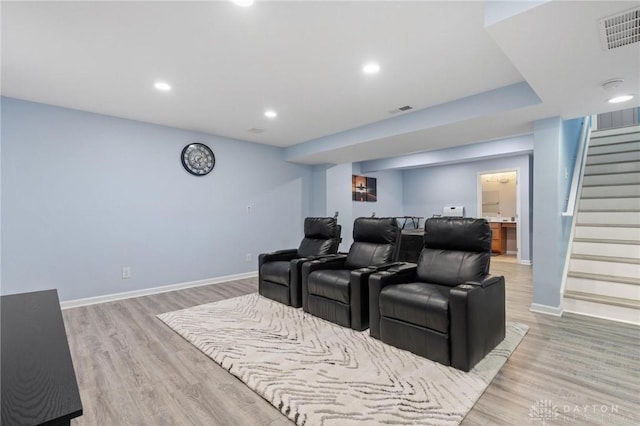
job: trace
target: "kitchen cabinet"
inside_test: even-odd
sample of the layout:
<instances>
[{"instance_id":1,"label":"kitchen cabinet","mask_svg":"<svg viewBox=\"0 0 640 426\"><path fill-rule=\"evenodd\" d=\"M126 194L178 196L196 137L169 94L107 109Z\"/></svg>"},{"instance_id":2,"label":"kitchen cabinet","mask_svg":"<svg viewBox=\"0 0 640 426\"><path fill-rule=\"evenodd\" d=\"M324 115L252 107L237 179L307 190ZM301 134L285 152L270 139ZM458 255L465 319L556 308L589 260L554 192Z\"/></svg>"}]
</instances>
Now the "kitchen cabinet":
<instances>
[{"instance_id":1,"label":"kitchen cabinet","mask_svg":"<svg viewBox=\"0 0 640 426\"><path fill-rule=\"evenodd\" d=\"M492 252L500 254L506 254L507 250L507 233L510 228L516 231L517 223L515 222L490 222L490 226L492 231L492 243L491 248Z\"/></svg>"}]
</instances>

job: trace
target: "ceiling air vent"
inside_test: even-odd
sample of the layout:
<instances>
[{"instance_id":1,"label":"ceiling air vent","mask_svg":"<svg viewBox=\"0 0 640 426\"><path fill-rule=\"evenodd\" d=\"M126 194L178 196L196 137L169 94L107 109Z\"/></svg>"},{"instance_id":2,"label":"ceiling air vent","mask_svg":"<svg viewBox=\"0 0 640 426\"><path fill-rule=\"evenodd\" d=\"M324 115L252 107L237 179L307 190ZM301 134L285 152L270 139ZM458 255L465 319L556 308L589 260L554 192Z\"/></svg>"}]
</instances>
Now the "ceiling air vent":
<instances>
[{"instance_id":1,"label":"ceiling air vent","mask_svg":"<svg viewBox=\"0 0 640 426\"><path fill-rule=\"evenodd\" d=\"M404 112L413 109L413 107L408 105L404 105L406 106L399 107L395 109L389 111L390 114L395 114L400 112Z\"/></svg>"},{"instance_id":2,"label":"ceiling air vent","mask_svg":"<svg viewBox=\"0 0 640 426\"><path fill-rule=\"evenodd\" d=\"M260 134L266 131L264 130L266 129L258 128L254 128L256 127L248 129L248 132L256 134Z\"/></svg>"},{"instance_id":3,"label":"ceiling air vent","mask_svg":"<svg viewBox=\"0 0 640 426\"><path fill-rule=\"evenodd\" d=\"M610 50L631 44L640 42L640 8L636 8L625 12L601 19L599 22L601 43L604 50Z\"/></svg>"}]
</instances>

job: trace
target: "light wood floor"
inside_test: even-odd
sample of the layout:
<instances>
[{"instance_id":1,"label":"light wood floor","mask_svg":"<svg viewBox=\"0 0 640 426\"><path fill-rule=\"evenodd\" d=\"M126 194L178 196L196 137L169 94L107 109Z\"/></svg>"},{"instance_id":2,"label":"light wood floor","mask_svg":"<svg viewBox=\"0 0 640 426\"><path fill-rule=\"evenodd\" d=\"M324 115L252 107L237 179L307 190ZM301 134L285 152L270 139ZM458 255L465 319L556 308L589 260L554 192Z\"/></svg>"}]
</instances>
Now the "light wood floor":
<instances>
[{"instance_id":1,"label":"light wood floor","mask_svg":"<svg viewBox=\"0 0 640 426\"><path fill-rule=\"evenodd\" d=\"M71 423L80 425L292 425L290 421L276 409L155 318L157 314L257 291L256 279L244 280L65 310L63 314L80 389L85 414ZM550 401L557 411L545 410L547 426L573 424L640 425L640 329L627 325L567 315L557 318L531 313L531 267L492 259L492 273L505 275L507 283L507 320L529 324L530 332L463 422L463 425L511 425L542 424L542 419L530 417L532 406L540 401Z\"/></svg>"}]
</instances>

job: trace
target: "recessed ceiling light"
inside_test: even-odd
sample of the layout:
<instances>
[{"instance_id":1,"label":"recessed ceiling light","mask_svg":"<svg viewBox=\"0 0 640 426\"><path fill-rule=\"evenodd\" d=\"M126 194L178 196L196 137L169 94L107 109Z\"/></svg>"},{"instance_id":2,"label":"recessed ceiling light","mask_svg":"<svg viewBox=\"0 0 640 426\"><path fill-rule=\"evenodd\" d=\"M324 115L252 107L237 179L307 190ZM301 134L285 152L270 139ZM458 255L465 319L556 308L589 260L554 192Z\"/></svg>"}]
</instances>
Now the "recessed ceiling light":
<instances>
[{"instance_id":1,"label":"recessed ceiling light","mask_svg":"<svg viewBox=\"0 0 640 426\"><path fill-rule=\"evenodd\" d=\"M241 7L248 7L253 5L254 1L255 0L232 0L234 4L235 4Z\"/></svg>"},{"instance_id":2,"label":"recessed ceiling light","mask_svg":"<svg viewBox=\"0 0 640 426\"><path fill-rule=\"evenodd\" d=\"M266 110L264 114L267 118L271 118L272 119L277 117L277 112L273 110Z\"/></svg>"},{"instance_id":3,"label":"recessed ceiling light","mask_svg":"<svg viewBox=\"0 0 640 426\"><path fill-rule=\"evenodd\" d=\"M609 103L620 103L628 101L632 99L633 99L634 96L632 95L624 95L620 96L614 97L608 100Z\"/></svg>"},{"instance_id":4,"label":"recessed ceiling light","mask_svg":"<svg viewBox=\"0 0 640 426\"><path fill-rule=\"evenodd\" d=\"M372 63L368 63L363 66L362 71L366 74L375 74L379 72L380 70L380 65L376 63L370 62Z\"/></svg>"},{"instance_id":5,"label":"recessed ceiling light","mask_svg":"<svg viewBox=\"0 0 640 426\"><path fill-rule=\"evenodd\" d=\"M156 82L154 85L154 86L157 90L164 91L170 91L172 86L165 82Z\"/></svg>"}]
</instances>

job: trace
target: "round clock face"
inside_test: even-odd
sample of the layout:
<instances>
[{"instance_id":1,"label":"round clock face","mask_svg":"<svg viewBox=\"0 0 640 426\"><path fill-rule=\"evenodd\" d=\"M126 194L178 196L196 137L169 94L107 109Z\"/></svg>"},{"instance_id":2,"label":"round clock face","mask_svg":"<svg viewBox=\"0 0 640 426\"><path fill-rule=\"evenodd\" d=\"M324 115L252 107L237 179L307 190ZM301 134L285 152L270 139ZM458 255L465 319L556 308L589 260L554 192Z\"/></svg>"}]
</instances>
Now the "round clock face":
<instances>
[{"instance_id":1,"label":"round clock face","mask_svg":"<svg viewBox=\"0 0 640 426\"><path fill-rule=\"evenodd\" d=\"M211 149L206 145L199 143L193 143L186 145L182 152L181 158L184 168L190 173L197 176L203 176L211 172L215 165L215 157Z\"/></svg>"}]
</instances>

